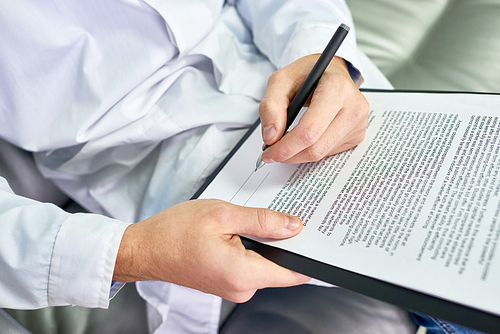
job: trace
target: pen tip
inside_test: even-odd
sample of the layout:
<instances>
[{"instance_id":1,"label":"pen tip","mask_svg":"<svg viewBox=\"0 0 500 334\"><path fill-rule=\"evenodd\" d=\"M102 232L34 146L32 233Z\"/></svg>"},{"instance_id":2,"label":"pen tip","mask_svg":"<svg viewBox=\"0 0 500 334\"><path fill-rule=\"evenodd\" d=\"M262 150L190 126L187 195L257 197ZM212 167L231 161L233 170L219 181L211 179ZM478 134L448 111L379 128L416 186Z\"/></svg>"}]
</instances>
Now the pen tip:
<instances>
[{"instance_id":1,"label":"pen tip","mask_svg":"<svg viewBox=\"0 0 500 334\"><path fill-rule=\"evenodd\" d=\"M260 161L257 165L254 171L255 172L264 166L265 164L261 159Z\"/></svg>"},{"instance_id":2,"label":"pen tip","mask_svg":"<svg viewBox=\"0 0 500 334\"><path fill-rule=\"evenodd\" d=\"M265 163L262 160L262 154L261 152L258 158L256 163L256 167L254 172L255 172Z\"/></svg>"}]
</instances>

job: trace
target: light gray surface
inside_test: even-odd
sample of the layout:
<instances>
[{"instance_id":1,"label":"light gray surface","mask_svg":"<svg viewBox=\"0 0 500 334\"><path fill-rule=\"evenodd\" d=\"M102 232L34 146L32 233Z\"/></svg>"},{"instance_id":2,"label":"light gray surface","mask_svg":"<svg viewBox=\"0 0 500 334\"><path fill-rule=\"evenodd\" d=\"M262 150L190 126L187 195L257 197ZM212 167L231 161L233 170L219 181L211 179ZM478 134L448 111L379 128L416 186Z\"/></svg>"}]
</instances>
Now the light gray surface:
<instances>
[{"instance_id":1,"label":"light gray surface","mask_svg":"<svg viewBox=\"0 0 500 334\"><path fill-rule=\"evenodd\" d=\"M8 143L0 138L0 176L3 176L8 181L10 186L16 194L43 202L50 202L62 207L66 204L69 198L64 194L50 181L44 179L36 167L31 153L22 150Z\"/></svg>"},{"instance_id":2,"label":"light gray surface","mask_svg":"<svg viewBox=\"0 0 500 334\"><path fill-rule=\"evenodd\" d=\"M29 334L32 332L30 332L4 310L0 308L0 332L3 334Z\"/></svg>"}]
</instances>

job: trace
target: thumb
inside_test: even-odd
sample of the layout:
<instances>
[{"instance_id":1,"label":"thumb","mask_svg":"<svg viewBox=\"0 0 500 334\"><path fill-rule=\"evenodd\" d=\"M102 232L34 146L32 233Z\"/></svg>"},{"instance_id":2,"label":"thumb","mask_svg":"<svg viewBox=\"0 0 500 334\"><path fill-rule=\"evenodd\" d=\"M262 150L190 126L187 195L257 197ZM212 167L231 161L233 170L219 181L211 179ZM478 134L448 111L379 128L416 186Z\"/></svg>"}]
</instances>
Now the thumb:
<instances>
[{"instance_id":1,"label":"thumb","mask_svg":"<svg viewBox=\"0 0 500 334\"><path fill-rule=\"evenodd\" d=\"M240 234L249 235L261 238L280 239L290 238L298 234L302 229L303 225L301 220L297 217L287 214L261 208L253 208L241 207L241 219L237 219L234 226L236 234Z\"/></svg>"}]
</instances>

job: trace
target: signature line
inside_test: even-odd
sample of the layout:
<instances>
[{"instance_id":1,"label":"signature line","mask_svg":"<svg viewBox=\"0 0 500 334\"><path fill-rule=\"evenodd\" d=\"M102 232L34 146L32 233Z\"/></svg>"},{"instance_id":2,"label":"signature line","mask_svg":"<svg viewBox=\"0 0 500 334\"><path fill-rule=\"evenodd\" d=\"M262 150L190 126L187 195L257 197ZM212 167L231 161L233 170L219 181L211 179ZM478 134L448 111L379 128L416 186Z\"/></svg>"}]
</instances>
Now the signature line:
<instances>
[{"instance_id":1,"label":"signature line","mask_svg":"<svg viewBox=\"0 0 500 334\"><path fill-rule=\"evenodd\" d=\"M240 191L243 188L250 178L254 173L255 172L252 172L245 181L240 187L237 191L229 201L230 204L232 201Z\"/></svg>"},{"instance_id":2,"label":"signature line","mask_svg":"<svg viewBox=\"0 0 500 334\"><path fill-rule=\"evenodd\" d=\"M257 187L250 196L247 200L243 205L243 206L247 206L246 205L251 198L252 198L255 193L260 187L267 178L269 176L270 172L267 173L267 174L259 184Z\"/></svg>"}]
</instances>

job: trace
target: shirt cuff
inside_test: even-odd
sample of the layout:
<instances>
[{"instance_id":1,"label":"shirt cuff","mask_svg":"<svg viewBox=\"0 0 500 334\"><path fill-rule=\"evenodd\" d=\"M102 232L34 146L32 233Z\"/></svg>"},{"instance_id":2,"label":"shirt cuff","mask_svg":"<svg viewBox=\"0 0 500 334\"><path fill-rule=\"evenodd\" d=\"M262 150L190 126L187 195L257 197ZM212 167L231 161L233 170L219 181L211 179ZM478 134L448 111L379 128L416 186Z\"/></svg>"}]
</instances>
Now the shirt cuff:
<instances>
[{"instance_id":1,"label":"shirt cuff","mask_svg":"<svg viewBox=\"0 0 500 334\"><path fill-rule=\"evenodd\" d=\"M65 305L69 304L92 308L107 308L109 304L111 282L118 250L124 231L129 224L100 215L90 214L73 214L68 217L59 229L54 246L49 276L48 293L49 305Z\"/></svg>"}]
</instances>

